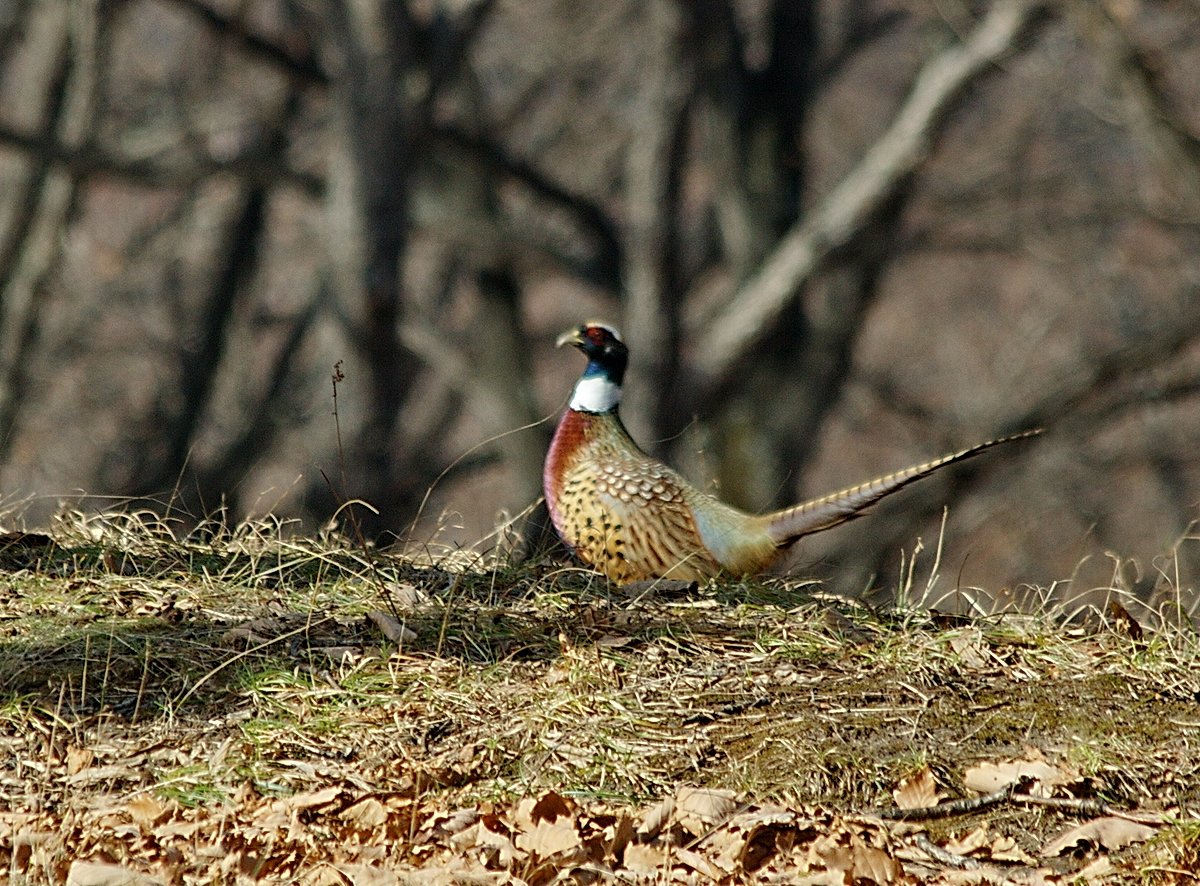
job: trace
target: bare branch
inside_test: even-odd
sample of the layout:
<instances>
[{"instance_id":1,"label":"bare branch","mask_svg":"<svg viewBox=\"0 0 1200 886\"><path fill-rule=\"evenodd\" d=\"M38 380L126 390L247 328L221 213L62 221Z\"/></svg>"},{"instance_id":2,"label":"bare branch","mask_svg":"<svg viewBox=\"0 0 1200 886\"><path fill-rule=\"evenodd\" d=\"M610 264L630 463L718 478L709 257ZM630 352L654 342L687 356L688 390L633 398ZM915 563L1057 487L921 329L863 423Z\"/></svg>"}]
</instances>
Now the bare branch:
<instances>
[{"instance_id":1,"label":"bare branch","mask_svg":"<svg viewBox=\"0 0 1200 886\"><path fill-rule=\"evenodd\" d=\"M25 181L13 189L10 198L15 209L13 219L0 242L0 305L11 300L5 293L15 275L15 271L39 217L46 178L50 171L50 164L42 157L35 156L28 165ZM56 46L43 49L47 54L57 56L53 64L53 74L46 89L39 115L45 122L42 128L52 140L61 116L71 65L71 55L67 23L64 15L54 39Z\"/></svg>"},{"instance_id":2,"label":"bare branch","mask_svg":"<svg viewBox=\"0 0 1200 886\"><path fill-rule=\"evenodd\" d=\"M93 143L74 145L67 144L49 134L26 132L0 121L0 148L7 146L62 166L77 179L96 175L108 175L132 184L150 188L167 187L185 189L207 178L224 173L232 174L252 185L282 182L297 188L310 197L321 198L326 184L321 176L293 169L277 158L263 154L258 145L227 160L198 159L188 163L126 158L110 152Z\"/></svg>"},{"instance_id":3,"label":"bare branch","mask_svg":"<svg viewBox=\"0 0 1200 886\"><path fill-rule=\"evenodd\" d=\"M1183 378L1156 387L1151 383L1125 391L1120 386L1165 365L1200 339L1200 299L1193 290L1185 301L1194 307L1188 312L1142 331L1134 343L1114 349L1078 365L1075 372L1064 376L1059 386L994 428L997 436L1030 427L1043 427L1078 440L1088 440L1095 428L1106 426L1123 410L1142 403L1175 401L1194 395L1195 379ZM936 517L947 505L953 510L956 503L1006 466L1004 460L996 459L966 465L946 475L942 486L930 485L911 494L902 515L879 525L872 540L876 556L875 563L863 563L853 540L845 541L830 558L859 565L842 571L847 587L864 587L870 576L882 573L894 551L912 537L919 527ZM880 389L891 406L909 401L909 413L931 427L951 424L945 418L923 416L919 406L887 384Z\"/></svg>"},{"instance_id":4,"label":"bare branch","mask_svg":"<svg viewBox=\"0 0 1200 886\"><path fill-rule=\"evenodd\" d=\"M330 78L312 54L300 54L288 47L275 43L260 35L247 30L239 20L224 16L199 0L159 0L175 6L193 15L215 32L237 43L246 54L273 65L284 73L303 82L328 86Z\"/></svg>"},{"instance_id":5,"label":"bare branch","mask_svg":"<svg viewBox=\"0 0 1200 886\"><path fill-rule=\"evenodd\" d=\"M799 290L833 252L851 241L928 155L939 124L967 86L1010 51L1043 9L1043 0L998 0L965 42L947 49L932 58L919 73L909 96L886 131L845 179L827 195L810 217L786 234L758 272L735 293L693 347L697 380L702 389L718 388L771 322L797 295Z\"/></svg>"},{"instance_id":6,"label":"bare branch","mask_svg":"<svg viewBox=\"0 0 1200 886\"><path fill-rule=\"evenodd\" d=\"M211 398L217 374L226 351L228 327L232 324L235 308L257 261L265 217L267 195L262 189L254 188L243 194L228 223L220 256L221 265L212 276L195 332L197 347L181 349L178 356L179 406L169 417L164 435L166 446L162 458L151 461L131 480L132 494L154 496L182 478L190 460L192 446Z\"/></svg>"},{"instance_id":7,"label":"bare branch","mask_svg":"<svg viewBox=\"0 0 1200 886\"><path fill-rule=\"evenodd\" d=\"M510 473L511 503L519 508L541 495L541 475L542 463L550 438L547 424L537 425L538 407L530 383L532 374L527 335L521 324L519 308L521 293L515 272L505 264L493 267L481 269L476 275L480 296L479 324L490 333L477 339L475 387L481 375L489 380L490 397L500 408L502 415L495 431L502 435L497 442Z\"/></svg>"},{"instance_id":8,"label":"bare branch","mask_svg":"<svg viewBox=\"0 0 1200 886\"><path fill-rule=\"evenodd\" d=\"M486 134L471 133L453 123L442 124L435 121L431 131L436 147L452 146L489 172L503 174L529 190L534 196L568 212L573 218L583 234L595 241L596 257L592 267L582 269L581 275L616 292L620 284L621 246L616 227L611 217L600 205L552 178L529 161L512 155L504 145Z\"/></svg>"},{"instance_id":9,"label":"bare branch","mask_svg":"<svg viewBox=\"0 0 1200 886\"><path fill-rule=\"evenodd\" d=\"M492 386L490 377L481 374L470 358L439 332L424 323L409 319L400 328L400 338L406 348L416 355L442 380L468 398L474 411L486 420L490 427L497 430L507 429L511 425L512 417L508 411L507 398Z\"/></svg>"},{"instance_id":10,"label":"bare branch","mask_svg":"<svg viewBox=\"0 0 1200 886\"><path fill-rule=\"evenodd\" d=\"M1076 372L1064 378L1057 390L1049 392L1040 402L1030 404L1028 409L1005 427L1046 426L1063 420L1080 421L1090 426L1105 419L1111 413L1122 408L1123 397L1111 393L1126 380L1166 364L1200 339L1200 294L1193 287L1184 300L1192 309L1142 331L1134 343L1114 349L1087 362L1082 360ZM1114 404L1088 409L1106 395L1115 396ZM1186 389L1173 390L1166 387L1166 397L1185 396ZM1145 399L1154 399L1148 387Z\"/></svg>"},{"instance_id":11,"label":"bare branch","mask_svg":"<svg viewBox=\"0 0 1200 886\"><path fill-rule=\"evenodd\" d=\"M179 406L170 415L164 436L165 452L161 459L147 464L131 481L135 494L154 494L184 475L195 439L211 400L218 373L226 356L229 329L235 318L236 308L247 296L247 284L257 269L266 228L270 189L265 185L244 186L228 218L218 253L218 263L205 290L204 303L198 315L194 347L181 349L179 356ZM266 127L259 149L264 155L282 156L288 143L283 133L300 108L299 93L293 88L286 95L274 121L277 125Z\"/></svg>"}]
</instances>

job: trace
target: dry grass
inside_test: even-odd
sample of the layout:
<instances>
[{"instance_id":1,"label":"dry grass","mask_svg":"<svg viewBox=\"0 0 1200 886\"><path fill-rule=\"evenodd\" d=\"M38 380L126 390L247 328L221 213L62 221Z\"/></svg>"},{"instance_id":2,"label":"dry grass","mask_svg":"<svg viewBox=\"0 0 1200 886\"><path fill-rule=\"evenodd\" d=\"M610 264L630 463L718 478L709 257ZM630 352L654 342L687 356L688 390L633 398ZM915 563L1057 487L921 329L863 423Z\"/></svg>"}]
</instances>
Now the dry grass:
<instances>
[{"instance_id":1,"label":"dry grass","mask_svg":"<svg viewBox=\"0 0 1200 886\"><path fill-rule=\"evenodd\" d=\"M967 797L963 775L980 764L1039 758L1066 775L1058 793L1190 822L1163 830L1155 843L1113 858L1145 870L1144 882L1165 882L1197 856L1195 819L1200 808L1200 644L1187 618L1131 619L1129 600L1086 614L1065 603L1056 610L966 617L933 615L920 604L939 588L935 567L900 590L908 605L882 612L822 596L811 583L778 580L718 584L687 592L627 594L580 570L553 565L420 564L329 538L291 538L277 525L208 526L181 542L156 521L135 516L63 520L48 537L9 535L0 550L0 791L12 804L0 817L0 862L17 882L60 881L79 858L109 862L178 882L234 881L238 876L299 877L335 857L395 872L446 861L415 838L432 817L458 809L515 810L520 799L560 795L582 822L585 810L637 810L690 785L730 790L740 801L845 815L890 805L900 779L927 770L948 799ZM982 821L1034 860L1045 841L1072 822L1069 811L1006 804L976 815L931 822L920 833L942 846ZM386 826L333 846L311 835L366 798L379 798ZM1073 858L1041 859L1020 869L1065 879L1105 853L1102 845ZM927 860L906 862L910 876L928 879L947 869ZM304 812L268 827L281 806L296 803ZM380 631L383 622L404 626L400 643Z\"/></svg>"}]
</instances>

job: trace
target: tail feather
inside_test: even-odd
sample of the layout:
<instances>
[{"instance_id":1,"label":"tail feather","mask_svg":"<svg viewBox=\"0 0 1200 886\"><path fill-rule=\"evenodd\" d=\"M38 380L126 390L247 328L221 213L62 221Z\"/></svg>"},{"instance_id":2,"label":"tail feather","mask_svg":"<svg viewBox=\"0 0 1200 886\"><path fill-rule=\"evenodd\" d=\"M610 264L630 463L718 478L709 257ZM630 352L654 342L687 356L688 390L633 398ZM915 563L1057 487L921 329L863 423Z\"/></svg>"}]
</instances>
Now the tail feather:
<instances>
[{"instance_id":1,"label":"tail feather","mask_svg":"<svg viewBox=\"0 0 1200 886\"><path fill-rule=\"evenodd\" d=\"M768 533L777 545L784 545L803 536L828 529L860 516L870 506L892 493L949 465L966 460L999 445L1032 437L1043 431L1039 428L991 440L945 456L815 499L764 516Z\"/></svg>"}]
</instances>

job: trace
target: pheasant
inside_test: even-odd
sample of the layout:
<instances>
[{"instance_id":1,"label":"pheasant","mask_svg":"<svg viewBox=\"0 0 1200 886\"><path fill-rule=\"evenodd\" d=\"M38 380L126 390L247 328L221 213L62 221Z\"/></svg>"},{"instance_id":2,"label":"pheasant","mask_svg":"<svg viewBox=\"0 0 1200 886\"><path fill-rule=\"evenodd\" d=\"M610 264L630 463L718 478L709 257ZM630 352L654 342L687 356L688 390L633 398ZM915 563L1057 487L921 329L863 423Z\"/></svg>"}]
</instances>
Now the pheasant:
<instances>
[{"instance_id":1,"label":"pheasant","mask_svg":"<svg viewBox=\"0 0 1200 886\"><path fill-rule=\"evenodd\" d=\"M1040 433L1037 429L996 439L782 510L759 515L743 512L691 486L678 472L639 449L617 414L629 352L614 328L591 321L561 334L556 345L573 344L589 359L555 433L544 464L543 483L546 502L556 531L578 557L619 584L662 578L692 580L719 575L744 576L762 572L800 538L856 518L878 500L946 466L971 458L993 447Z\"/></svg>"}]
</instances>

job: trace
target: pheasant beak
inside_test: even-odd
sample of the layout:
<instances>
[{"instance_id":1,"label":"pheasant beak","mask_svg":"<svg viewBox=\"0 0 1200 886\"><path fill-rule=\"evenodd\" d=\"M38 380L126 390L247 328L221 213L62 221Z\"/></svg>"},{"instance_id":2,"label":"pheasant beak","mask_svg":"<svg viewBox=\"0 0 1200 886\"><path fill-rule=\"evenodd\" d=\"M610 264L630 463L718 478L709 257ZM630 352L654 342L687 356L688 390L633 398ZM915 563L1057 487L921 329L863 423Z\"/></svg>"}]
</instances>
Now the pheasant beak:
<instances>
[{"instance_id":1,"label":"pheasant beak","mask_svg":"<svg viewBox=\"0 0 1200 886\"><path fill-rule=\"evenodd\" d=\"M582 346L585 341L583 327L576 327L563 332L556 340L556 347L560 348L568 344L576 346Z\"/></svg>"}]
</instances>

